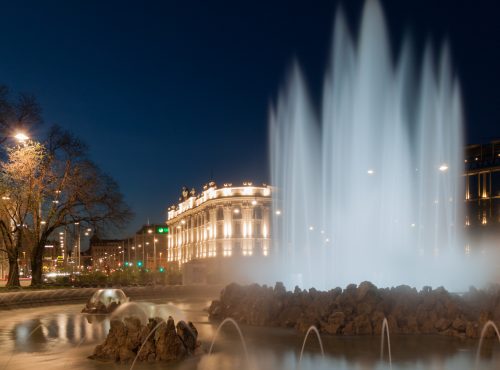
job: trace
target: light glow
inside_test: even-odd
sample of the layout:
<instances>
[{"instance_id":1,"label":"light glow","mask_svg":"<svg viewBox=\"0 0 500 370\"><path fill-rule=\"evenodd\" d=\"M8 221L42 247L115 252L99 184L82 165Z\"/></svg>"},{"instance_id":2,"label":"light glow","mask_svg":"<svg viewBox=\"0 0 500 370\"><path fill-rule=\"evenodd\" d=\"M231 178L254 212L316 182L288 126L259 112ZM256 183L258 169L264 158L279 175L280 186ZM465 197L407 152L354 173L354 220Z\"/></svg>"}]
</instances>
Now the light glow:
<instances>
[{"instance_id":1,"label":"light glow","mask_svg":"<svg viewBox=\"0 0 500 370\"><path fill-rule=\"evenodd\" d=\"M26 134L25 134L21 132L17 133L14 137L20 142L24 142L30 139L29 138Z\"/></svg>"}]
</instances>

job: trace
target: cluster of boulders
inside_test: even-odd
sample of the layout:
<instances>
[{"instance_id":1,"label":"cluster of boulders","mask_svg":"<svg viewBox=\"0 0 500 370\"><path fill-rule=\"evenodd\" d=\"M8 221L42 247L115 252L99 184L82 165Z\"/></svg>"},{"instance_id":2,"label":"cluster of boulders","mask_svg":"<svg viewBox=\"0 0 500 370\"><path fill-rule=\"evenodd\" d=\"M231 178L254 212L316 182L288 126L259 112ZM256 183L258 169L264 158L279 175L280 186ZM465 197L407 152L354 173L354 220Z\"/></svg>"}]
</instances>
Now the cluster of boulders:
<instances>
[{"instance_id":1,"label":"cluster of boulders","mask_svg":"<svg viewBox=\"0 0 500 370\"><path fill-rule=\"evenodd\" d=\"M224 288L218 300L213 301L209 309L210 319L223 319L230 316L241 324L295 328L304 332L312 325L316 326L320 332L336 335L372 335L381 333L383 320L387 318L390 334L439 334L462 338L477 338L486 321L500 322L500 287L492 287L487 290L479 290L472 288L465 294L451 294L441 287L436 289L425 287L420 291L405 285L392 288L378 288L370 282L364 282L359 285L351 284L344 289L338 288L328 291L317 291L316 289L302 290L297 287L293 292L287 291L282 283L276 283L274 288L255 284L247 286L242 286L233 283ZM494 336L492 328L486 336Z\"/></svg>"},{"instance_id":2,"label":"cluster of boulders","mask_svg":"<svg viewBox=\"0 0 500 370\"><path fill-rule=\"evenodd\" d=\"M179 321L176 326L173 318L169 317L166 322L161 318L149 319L148 323L143 325L137 317L129 317L122 320L112 320L110 324L110 329L107 337L104 343L96 346L93 354L88 358L99 360L121 362L133 361L137 355L137 361L145 361L149 362L162 361L171 362L181 360L191 355L194 355L200 347L200 342L197 340L198 332L194 325L190 322Z\"/></svg>"}]
</instances>

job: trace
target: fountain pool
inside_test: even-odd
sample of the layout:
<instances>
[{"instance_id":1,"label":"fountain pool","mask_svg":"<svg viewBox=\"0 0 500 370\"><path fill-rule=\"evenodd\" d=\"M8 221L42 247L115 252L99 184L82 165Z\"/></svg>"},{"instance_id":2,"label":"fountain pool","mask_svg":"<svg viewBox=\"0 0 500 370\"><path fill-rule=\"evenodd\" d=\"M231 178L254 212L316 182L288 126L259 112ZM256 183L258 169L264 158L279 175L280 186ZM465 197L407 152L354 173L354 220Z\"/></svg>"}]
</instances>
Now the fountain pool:
<instances>
[{"instance_id":1,"label":"fountain pool","mask_svg":"<svg viewBox=\"0 0 500 370\"><path fill-rule=\"evenodd\" d=\"M19 370L32 370L42 366L56 370L71 368L77 370L130 369L130 364L101 363L87 359L96 345L103 342L109 327L109 317L103 316L101 321L88 322L86 316L79 313L82 304L12 310L0 317L0 369ZM394 370L418 369L433 370L469 370L475 367L477 340L463 341L441 336L391 336L392 366ZM346 370L363 369L389 369L389 362L380 360L380 336L341 337L322 336L325 355L324 359L316 338L309 338L306 344L300 370L342 369ZM250 368L257 370L296 370L304 336L294 330L241 326L241 330L248 348ZM207 354L187 360L178 364L169 364L169 369L182 370L232 370L237 368L246 369L246 362L238 333L232 326L225 326L219 333L212 356ZM178 297L168 301L197 326L199 338L207 352L219 324L209 322L205 310L211 299ZM480 357L478 370L491 370L500 368L500 347L496 341L486 340ZM165 364L147 364L137 363L133 369L166 369ZM161 307L167 301L155 302ZM38 325L40 328L29 335Z\"/></svg>"}]
</instances>

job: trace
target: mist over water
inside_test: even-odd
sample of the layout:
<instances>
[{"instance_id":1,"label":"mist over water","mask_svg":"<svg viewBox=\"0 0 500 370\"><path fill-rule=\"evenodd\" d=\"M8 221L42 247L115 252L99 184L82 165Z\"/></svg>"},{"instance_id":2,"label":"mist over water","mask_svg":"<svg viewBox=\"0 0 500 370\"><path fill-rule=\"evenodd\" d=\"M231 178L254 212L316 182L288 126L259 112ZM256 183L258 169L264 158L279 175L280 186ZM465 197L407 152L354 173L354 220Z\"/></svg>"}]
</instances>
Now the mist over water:
<instances>
[{"instance_id":1,"label":"mist over water","mask_svg":"<svg viewBox=\"0 0 500 370\"><path fill-rule=\"evenodd\" d=\"M298 66L293 66L288 82L270 113L271 181L276 188L274 204L273 243L276 279L284 281L290 289L296 284L304 287L329 288L369 280L379 286L411 285L415 287L444 285L448 289L461 290L484 281L486 269L477 269L477 261L465 255L463 201L463 117L460 87L451 65L450 52L445 43L436 54L429 44L421 55L414 52L408 39L404 42L397 56L391 50L381 4L374 0L368 0L365 4L357 40L351 35L341 10L336 14L331 59L325 78L320 112L314 109L308 93L305 80Z\"/></svg>"}]
</instances>

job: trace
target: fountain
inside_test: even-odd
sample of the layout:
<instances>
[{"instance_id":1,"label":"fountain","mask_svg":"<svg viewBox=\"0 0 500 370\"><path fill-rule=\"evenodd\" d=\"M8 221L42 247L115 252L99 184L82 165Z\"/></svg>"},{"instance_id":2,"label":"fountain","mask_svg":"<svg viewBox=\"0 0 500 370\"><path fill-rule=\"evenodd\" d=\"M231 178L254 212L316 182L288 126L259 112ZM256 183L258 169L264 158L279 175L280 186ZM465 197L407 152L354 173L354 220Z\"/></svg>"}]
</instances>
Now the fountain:
<instances>
[{"instance_id":1,"label":"fountain","mask_svg":"<svg viewBox=\"0 0 500 370\"><path fill-rule=\"evenodd\" d=\"M444 285L449 289L462 291L471 284L481 283L486 269L472 268L473 260L464 256L462 199L463 143L463 118L460 85L452 68L449 48L445 42L436 59L430 43L426 47L418 74L410 39L405 40L397 57L393 58L382 10L377 0L366 0L358 38L354 39L347 26L341 10L337 12L330 66L325 77L321 110L319 114L314 110L307 91L305 80L298 66L293 66L287 86L280 94L270 114L271 179L277 190L274 205L274 236L275 280L282 281L291 289L294 285L324 289L368 280L379 286L406 284L418 287Z\"/></svg>"},{"instance_id":2,"label":"fountain","mask_svg":"<svg viewBox=\"0 0 500 370\"><path fill-rule=\"evenodd\" d=\"M82 313L95 314L105 314L113 312L117 308L123 303L127 303L129 299L121 289L99 289L91 296L86 305L82 311Z\"/></svg>"}]
</instances>

